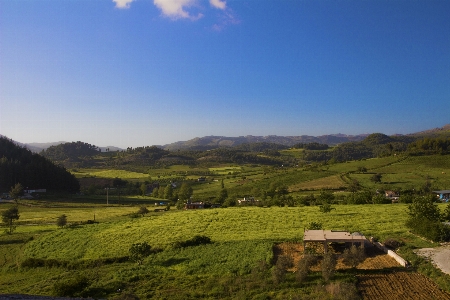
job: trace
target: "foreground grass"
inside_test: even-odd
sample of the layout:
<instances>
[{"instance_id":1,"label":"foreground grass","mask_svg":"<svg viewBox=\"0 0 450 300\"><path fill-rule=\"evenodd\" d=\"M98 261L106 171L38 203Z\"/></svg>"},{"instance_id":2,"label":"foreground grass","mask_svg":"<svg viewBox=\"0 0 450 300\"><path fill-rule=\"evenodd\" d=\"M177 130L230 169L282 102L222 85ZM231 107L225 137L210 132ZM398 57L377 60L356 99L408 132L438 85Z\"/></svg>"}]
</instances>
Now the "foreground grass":
<instances>
[{"instance_id":1,"label":"foreground grass","mask_svg":"<svg viewBox=\"0 0 450 300\"><path fill-rule=\"evenodd\" d=\"M282 299L313 293L316 286L324 284L319 274L312 274L306 283L301 286L295 283L294 274L289 274L285 282L279 285L273 285L270 270L254 271L262 260L271 268L273 261L272 244L285 241L302 241L304 227L311 222L320 222L327 229L358 231L368 236L375 236L382 240L389 237L403 240L410 248L435 246L409 233L404 224L406 217L406 205L398 204L384 205L349 205L335 206L336 210L326 214L321 213L317 207L276 207L266 208L250 207L186 211L173 211L150 214L144 217L131 218L127 215L137 207L107 207L97 206L84 209L79 207L71 208L24 208L20 214L29 225L19 225L14 235L0 234L0 293L22 293L40 295L56 295L55 286L66 283L75 278L86 278L88 284L83 295L104 298L126 292L134 293L142 298L165 299L237 299L265 298ZM142 265L124 260L131 245L138 242L147 242L154 248L163 250L148 257ZM87 224L61 229L47 222L63 212L75 220L84 220L95 211L100 222L96 224ZM212 244L178 249L172 246L174 242L189 239L196 235L207 235L213 240ZM54 264L47 267L22 267L21 263L31 258ZM337 273L338 281L353 282L354 275L345 273Z\"/></svg>"}]
</instances>

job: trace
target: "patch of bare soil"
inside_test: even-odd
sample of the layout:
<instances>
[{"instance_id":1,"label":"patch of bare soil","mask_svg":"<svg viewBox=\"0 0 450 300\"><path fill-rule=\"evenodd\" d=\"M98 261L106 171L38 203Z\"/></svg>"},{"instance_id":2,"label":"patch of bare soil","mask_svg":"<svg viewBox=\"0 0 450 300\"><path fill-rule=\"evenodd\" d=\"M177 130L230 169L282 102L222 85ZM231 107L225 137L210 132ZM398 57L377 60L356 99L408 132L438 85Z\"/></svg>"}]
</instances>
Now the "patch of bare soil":
<instances>
[{"instance_id":1,"label":"patch of bare soil","mask_svg":"<svg viewBox=\"0 0 450 300\"><path fill-rule=\"evenodd\" d=\"M449 294L439 289L438 286L426 277L418 273L400 271L398 272L358 275L359 282L358 285L358 289L361 293L363 299L372 300L386 299L397 300L408 300L412 299L423 300L423 299L450 300L450 295Z\"/></svg>"},{"instance_id":2,"label":"patch of bare soil","mask_svg":"<svg viewBox=\"0 0 450 300\"><path fill-rule=\"evenodd\" d=\"M441 247L431 248L423 248L416 251L414 252L418 255L426 258L431 260L431 262L443 272L450 275L450 245L439 246Z\"/></svg>"}]
</instances>

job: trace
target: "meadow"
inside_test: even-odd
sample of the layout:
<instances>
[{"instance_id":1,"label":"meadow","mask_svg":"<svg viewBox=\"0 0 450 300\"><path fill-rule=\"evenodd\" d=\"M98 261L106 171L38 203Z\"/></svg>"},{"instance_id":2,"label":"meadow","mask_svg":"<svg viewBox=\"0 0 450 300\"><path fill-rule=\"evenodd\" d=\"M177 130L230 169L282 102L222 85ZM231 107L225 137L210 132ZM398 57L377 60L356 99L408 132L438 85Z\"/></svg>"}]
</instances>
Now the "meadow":
<instances>
[{"instance_id":1,"label":"meadow","mask_svg":"<svg viewBox=\"0 0 450 300\"><path fill-rule=\"evenodd\" d=\"M242 283L253 279L255 267L263 261L270 267L274 260L273 245L282 242L302 242L304 228L311 222L321 222L325 229L356 231L380 239L393 238L406 242L410 248L435 246L409 233L404 224L406 217L406 205L401 204L381 205L337 205L335 210L327 214L321 213L317 207L243 207L188 211L174 209L161 213L150 213L143 217L130 217L139 207L94 205L87 207L34 207L20 206L21 218L15 233L11 235L0 235L0 293L24 293L40 295L55 295L55 285L86 275L90 281L87 293L103 297L118 295L118 291L126 290L140 297L158 299L216 298L233 299L243 292L242 299L261 293L266 294L268 290L257 288L246 294L242 291L248 287ZM141 266L125 260L132 244L146 242L160 251L146 258ZM310 293L313 284L320 282L320 277L313 277L311 284L301 287L289 285L277 287L271 294L275 299L283 299L287 294ZM197 235L209 236L214 243L195 247L173 248L174 243L192 238ZM68 216L68 223L77 225L58 229L54 218L63 213ZM23 262L33 258L53 265L49 267L23 267ZM94 212L99 223L86 224L85 220L92 219ZM242 281L238 289L235 283L238 279ZM223 282L223 287L218 286L216 282Z\"/></svg>"},{"instance_id":2,"label":"meadow","mask_svg":"<svg viewBox=\"0 0 450 300\"><path fill-rule=\"evenodd\" d=\"M108 207L103 192L93 195L72 195L65 199L55 196L50 199L22 200L19 206L20 216L14 234L0 234L0 293L21 293L39 295L61 295L59 288L81 283L83 294L75 295L102 298L133 294L143 299L285 299L314 293L317 286L324 283L319 273L312 274L306 284L300 286L295 283L295 274L289 273L286 283L274 285L269 275L274 263L274 245L287 242L292 243L302 242L304 229L312 222L322 223L324 229L355 231L383 241L391 237L406 244L399 250L416 268L439 283L443 289L450 290L450 278L415 256L411 251L416 248L437 246L410 233L406 227L407 205L401 203L380 205L334 205L331 213L321 213L318 206L277 207L235 207L186 211L173 208L164 212L153 212L154 202L160 200L149 196L121 195L120 202L118 196L111 192ZM199 167L177 166L150 170L146 173L107 169L79 169L71 171L78 177L113 179L117 177L132 182L183 180L192 183L194 200L213 200L224 184L230 197L250 196L283 185L294 198L329 190L336 194L345 193L350 181L356 178L363 189L373 192L378 189L420 189L428 181L433 189L450 189L450 162L445 155L424 156L394 156L331 164L311 164L295 166L224 165ZM139 265L127 259L132 244L146 242L156 250ZM198 235L210 237L213 243L194 247L176 248L175 244L192 238ZM355 277L351 273L338 272L336 281L355 284ZM63 214L67 216L69 225L64 228L56 227L56 219ZM151 212L143 216L135 215L141 205L147 206ZM302 151L285 150L281 154L301 157ZM382 183L374 183L370 177L376 173L382 174ZM13 204L0 203L0 211L4 210ZM197 177L207 177L204 182L197 181ZM363 166L367 172L359 172Z\"/></svg>"}]
</instances>

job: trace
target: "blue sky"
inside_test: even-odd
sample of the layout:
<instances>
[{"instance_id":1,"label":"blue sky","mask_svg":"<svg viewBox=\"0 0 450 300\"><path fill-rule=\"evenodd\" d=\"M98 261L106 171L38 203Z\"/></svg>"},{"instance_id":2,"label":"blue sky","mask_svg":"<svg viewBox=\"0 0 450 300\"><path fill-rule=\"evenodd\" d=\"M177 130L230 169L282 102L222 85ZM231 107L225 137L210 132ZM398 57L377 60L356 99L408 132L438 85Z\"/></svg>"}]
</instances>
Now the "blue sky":
<instances>
[{"instance_id":1,"label":"blue sky","mask_svg":"<svg viewBox=\"0 0 450 300\"><path fill-rule=\"evenodd\" d=\"M0 134L23 143L65 141L81 141L101 146L132 147L163 144L209 135L239 136L250 135L317 135L337 133L355 134L379 132L388 134L409 133L442 126L450 122L450 1L416 0L373 1L271 0L252 1L230 0L13 0L0 0Z\"/></svg>"}]
</instances>

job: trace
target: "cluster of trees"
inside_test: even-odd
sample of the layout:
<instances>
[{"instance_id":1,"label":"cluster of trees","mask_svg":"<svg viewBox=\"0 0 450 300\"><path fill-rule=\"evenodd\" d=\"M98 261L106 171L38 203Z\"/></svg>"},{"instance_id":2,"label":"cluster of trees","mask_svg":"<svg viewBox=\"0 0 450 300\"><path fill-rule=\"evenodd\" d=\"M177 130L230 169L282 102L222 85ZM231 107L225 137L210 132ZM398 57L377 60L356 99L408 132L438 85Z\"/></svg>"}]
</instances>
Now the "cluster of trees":
<instances>
[{"instance_id":1,"label":"cluster of trees","mask_svg":"<svg viewBox=\"0 0 450 300\"><path fill-rule=\"evenodd\" d=\"M1 137L0 140L0 190L6 191L17 183L21 183L23 187L27 187L31 189L43 189L73 192L79 191L80 187L78 180L69 172L63 167L55 164L41 155L33 153L27 149L17 145L7 138Z\"/></svg>"},{"instance_id":2,"label":"cluster of trees","mask_svg":"<svg viewBox=\"0 0 450 300\"><path fill-rule=\"evenodd\" d=\"M436 197L432 195L428 196L424 196L414 197L412 203L408 205L408 218L406 224L413 232L433 241L438 242L446 242L450 241L450 226L443 224L444 221L450 221L450 202L446 207L445 211L441 213L440 208L435 204Z\"/></svg>"},{"instance_id":3,"label":"cluster of trees","mask_svg":"<svg viewBox=\"0 0 450 300\"><path fill-rule=\"evenodd\" d=\"M400 136L392 137L378 133L369 135L364 141L356 142L349 142L340 144L329 151L310 151L313 150L322 150L320 149L312 149L309 151L305 151L304 159L308 161L333 161L340 162L354 160L377 157L389 156L398 153L404 153L413 155L434 154L448 154L450 150L450 138L430 138L418 139L408 136Z\"/></svg>"},{"instance_id":4,"label":"cluster of trees","mask_svg":"<svg viewBox=\"0 0 450 300\"><path fill-rule=\"evenodd\" d=\"M40 154L45 157L53 161L59 161L72 160L77 161L83 157L89 157L97 154L101 150L97 146L86 143L80 141L74 142L61 144L47 148L46 150L42 150Z\"/></svg>"},{"instance_id":5,"label":"cluster of trees","mask_svg":"<svg viewBox=\"0 0 450 300\"><path fill-rule=\"evenodd\" d=\"M427 138L419 140L413 142L408 145L408 151L412 154L448 154L450 151L450 138Z\"/></svg>"}]
</instances>

